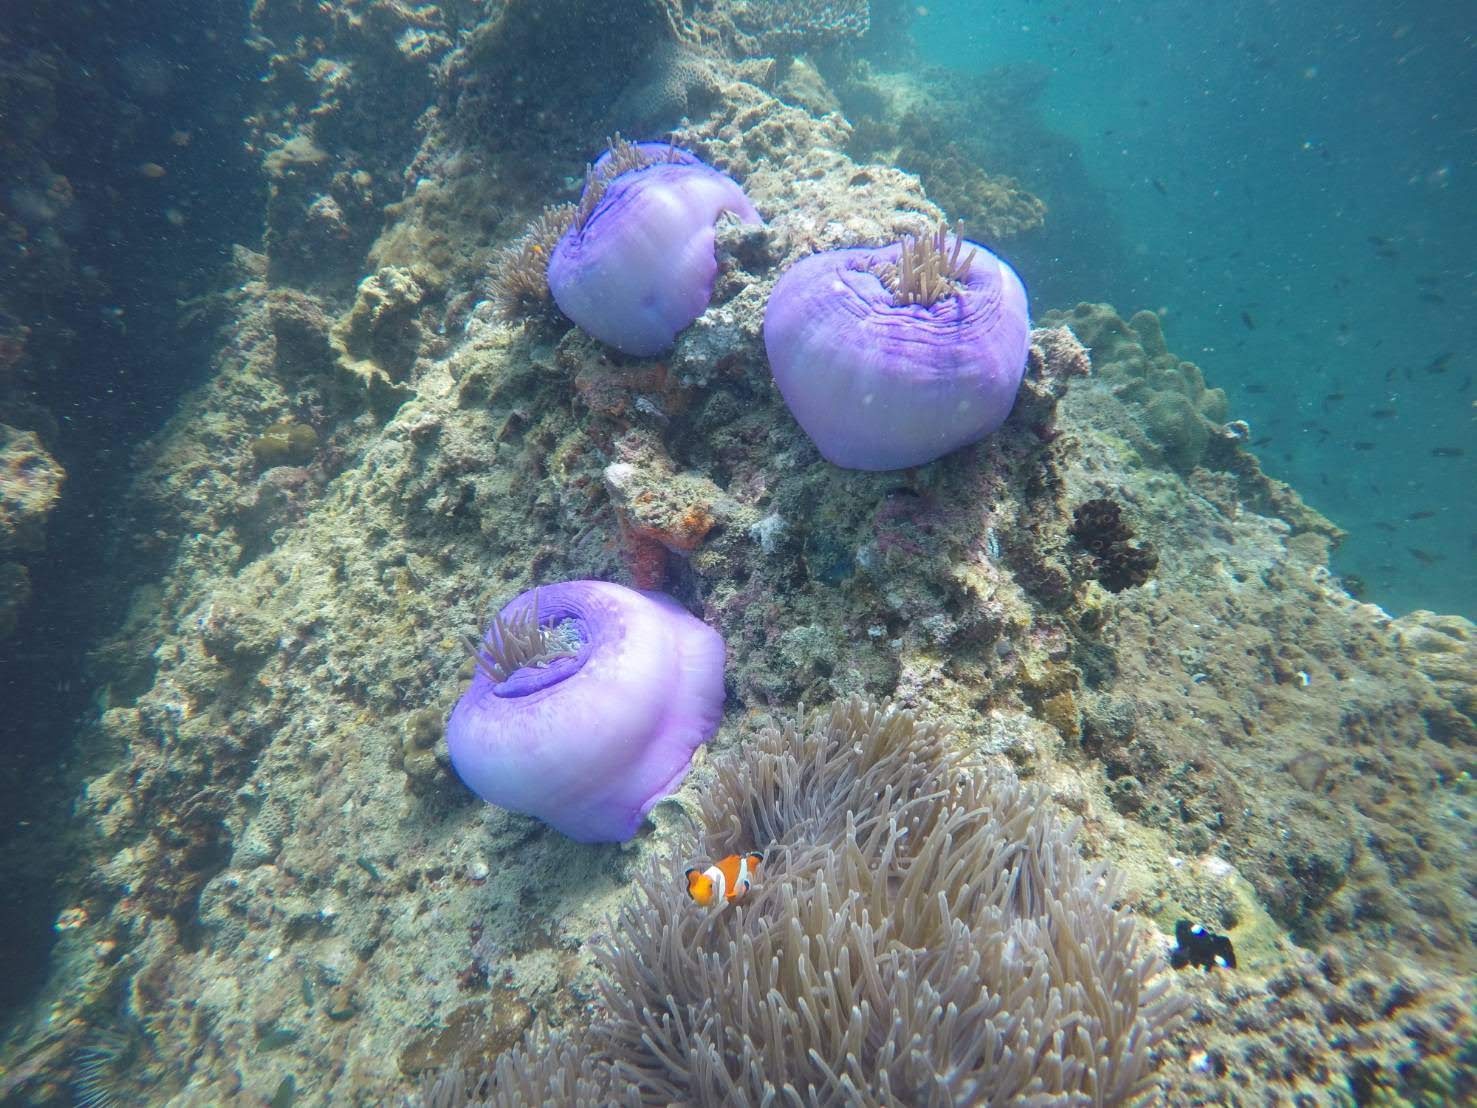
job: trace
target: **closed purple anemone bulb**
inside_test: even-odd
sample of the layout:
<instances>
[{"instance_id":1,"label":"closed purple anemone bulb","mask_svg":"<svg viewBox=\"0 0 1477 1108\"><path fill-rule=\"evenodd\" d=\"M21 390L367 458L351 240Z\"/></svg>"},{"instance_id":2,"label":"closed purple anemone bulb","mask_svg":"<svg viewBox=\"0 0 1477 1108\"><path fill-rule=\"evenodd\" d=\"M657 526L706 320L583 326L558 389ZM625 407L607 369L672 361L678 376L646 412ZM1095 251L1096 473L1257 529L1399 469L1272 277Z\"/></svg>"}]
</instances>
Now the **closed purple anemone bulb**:
<instances>
[{"instance_id":1,"label":"closed purple anemone bulb","mask_svg":"<svg viewBox=\"0 0 1477 1108\"><path fill-rule=\"evenodd\" d=\"M790 410L826 459L843 468L878 471L921 465L998 430L1011 410L1023 376L1029 345L1029 318L1025 290L1015 271L988 250L941 228L934 236L881 247L830 251L805 258L784 273L771 292L762 328L773 377Z\"/></svg>"},{"instance_id":2,"label":"closed purple anemone bulb","mask_svg":"<svg viewBox=\"0 0 1477 1108\"><path fill-rule=\"evenodd\" d=\"M716 732L723 710L725 646L720 635L663 594L637 591L611 583L583 580L543 586L522 594L505 606L482 641L468 643L478 664L471 685L451 713L446 736L452 762L463 782L489 803L536 817L581 843L623 841L633 836L651 807L681 784L695 749Z\"/></svg>"},{"instance_id":3,"label":"closed purple anemone bulb","mask_svg":"<svg viewBox=\"0 0 1477 1108\"><path fill-rule=\"evenodd\" d=\"M736 182L708 166L691 153L660 143L631 144L618 140L592 165L572 224L553 249L547 268L548 287L559 308L587 333L625 353L638 356L656 355L672 346L677 335L708 308L717 271L714 243L716 221L727 211L749 225L763 222Z\"/></svg>"}]
</instances>

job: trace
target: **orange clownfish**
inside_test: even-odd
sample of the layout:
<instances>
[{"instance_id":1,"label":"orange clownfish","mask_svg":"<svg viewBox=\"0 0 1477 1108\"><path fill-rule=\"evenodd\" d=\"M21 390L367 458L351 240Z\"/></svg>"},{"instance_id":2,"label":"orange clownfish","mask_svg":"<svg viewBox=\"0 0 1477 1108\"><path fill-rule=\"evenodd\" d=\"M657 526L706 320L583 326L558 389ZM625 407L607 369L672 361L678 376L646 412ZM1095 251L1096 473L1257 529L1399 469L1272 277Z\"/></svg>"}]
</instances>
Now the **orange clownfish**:
<instances>
[{"instance_id":1,"label":"orange clownfish","mask_svg":"<svg viewBox=\"0 0 1477 1108\"><path fill-rule=\"evenodd\" d=\"M737 902L745 896L758 876L758 870L764 856L756 851L740 855L734 854L720 860L703 870L691 867L685 871L688 893L693 900L704 908L724 901Z\"/></svg>"}]
</instances>

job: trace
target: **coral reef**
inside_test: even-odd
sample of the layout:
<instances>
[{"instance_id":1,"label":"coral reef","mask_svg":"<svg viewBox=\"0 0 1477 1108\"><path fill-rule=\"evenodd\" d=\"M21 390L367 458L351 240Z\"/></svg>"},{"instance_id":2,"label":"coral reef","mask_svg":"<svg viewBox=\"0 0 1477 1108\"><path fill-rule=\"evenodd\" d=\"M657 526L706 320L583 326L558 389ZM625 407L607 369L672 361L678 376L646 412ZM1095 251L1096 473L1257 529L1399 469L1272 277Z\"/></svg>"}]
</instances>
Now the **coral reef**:
<instances>
[{"instance_id":1,"label":"coral reef","mask_svg":"<svg viewBox=\"0 0 1477 1108\"><path fill-rule=\"evenodd\" d=\"M732 18L738 27L753 38L758 52L789 51L822 47L864 36L870 28L870 0L774 0L762 3L740 1L730 6Z\"/></svg>"},{"instance_id":2,"label":"coral reef","mask_svg":"<svg viewBox=\"0 0 1477 1108\"><path fill-rule=\"evenodd\" d=\"M1401 653L1416 668L1428 677L1443 699L1472 724L1477 725L1477 630L1471 621L1459 616L1416 611L1393 621L1392 630ZM1449 728L1453 734L1468 733L1462 726Z\"/></svg>"},{"instance_id":3,"label":"coral reef","mask_svg":"<svg viewBox=\"0 0 1477 1108\"><path fill-rule=\"evenodd\" d=\"M416 311L427 294L411 272L402 267L385 267L360 282L353 306L333 330L333 346L345 368L370 384L376 381L399 382L407 376L419 351L422 337Z\"/></svg>"},{"instance_id":4,"label":"coral reef","mask_svg":"<svg viewBox=\"0 0 1477 1108\"><path fill-rule=\"evenodd\" d=\"M1090 350L1095 371L1114 387L1114 393L1134 408L1140 433L1131 440L1149 462L1163 462L1184 473L1203 462L1213 441L1236 437L1223 431L1229 408L1224 390L1206 387L1202 372L1193 363L1181 360L1168 351L1157 315L1141 310L1125 323L1105 305L1080 304L1069 313L1047 313L1041 322L1068 325Z\"/></svg>"},{"instance_id":5,"label":"coral reef","mask_svg":"<svg viewBox=\"0 0 1477 1108\"><path fill-rule=\"evenodd\" d=\"M758 1104L795 1089L806 1101L860 1104L1003 1103L1029 1095L1121 1103L1148 1087L1157 1046L1185 1007L1152 977L1163 966L1140 952L1132 920L1114 908L1117 880L1079 860L1068 830L1039 796L960 757L941 732L894 708L852 698L794 725L766 729L714 765L702 801L697 852L764 846L762 880L736 909L695 911L667 858L647 867L600 958L606 1014L574 1045L534 1041L500 1059L489 1080L443 1077L423 1097L428 1104L453 1104L469 1084L490 1089L493 1104L524 1105L577 1102L590 1093L609 1103Z\"/></svg>"},{"instance_id":6,"label":"coral reef","mask_svg":"<svg viewBox=\"0 0 1477 1108\"><path fill-rule=\"evenodd\" d=\"M1165 345L1156 317L1124 319L1104 305L1049 316L1031 334L1015 410L987 439L905 472L842 471L821 460L772 385L762 334L764 306L779 277L804 256L928 233L944 216L916 174L868 158L849 122L896 127L911 111L985 104L958 142L980 172L1037 178L988 154L1007 144L1028 162L1041 147L1018 114L1031 74L991 91L913 73L905 79L819 51L815 60L739 61L730 4L519 0L495 6L262 1L252 6L268 79L257 86L253 139L266 195L266 235L236 251L230 292L206 304L213 342L176 414L129 461L134 467L100 527L101 572L124 582L117 617L85 626L90 658L82 674L94 709L69 740L77 804L57 803L35 834L70 845L45 990L19 1009L0 1040L2 1095L64 1102L100 1024L126 1018L151 1046L107 1076L120 1099L180 1103L393 1101L460 1054L479 1071L535 1024L547 1025L546 1060L503 1058L511 1095L518 1076L564 1072L575 1087L586 1070L589 1028L629 1029L632 1010L602 996L596 947L640 952L606 964L679 967L694 986L715 987L717 946L810 936L825 965L781 960L785 988L872 988L833 947L843 934L873 950L880 911L910 879L957 892L952 925L998 934L969 911L989 905L1002 837L1065 883L1029 882L1000 912L1056 888L1081 925L1042 929L1026 917L1017 949L1067 958L1059 972L1012 974L1001 993L1049 997L1051 980L1154 991L1128 964L1073 961L1071 934L1118 952L1130 910L1147 958L1182 917L1229 935L1237 947L1235 974L1185 972L1198 1012L1158 1044L1162 1063L1144 1091L1171 1104L1422 1095L1458 1101L1469 1087L1473 1003L1471 627L1432 616L1394 620L1351 597L1325 567L1339 529L1267 476L1226 419L1225 398ZM488 604L551 579L657 584L721 635L730 711L683 785L625 847L583 847L542 824L479 802L456 780L441 721L465 688L454 630L483 621ZM701 100L673 139L737 181L769 219L765 228L720 226L708 305L662 356L636 363L558 321L521 327L485 297L497 257L550 200L576 200L566 178L611 126L635 59L678 43L704 70ZM772 706L891 697L938 729L914 728L919 754L971 770L911 799L860 777L830 798L764 775L763 743L810 742L816 729L783 730ZM1115 592L1081 585L1091 566L1072 532L1074 507L1109 497L1159 559L1144 585ZM695 912L681 881L685 866L757 846L767 862L745 902L714 914ZM826 807L862 794L855 841L837 846L837 822L750 819L799 795ZM250 445L281 421L313 430L313 455L264 469ZM959 828L960 863L988 880L966 893L943 867L955 856L876 813ZM725 974L717 1034L824 1042L836 1024L769 1034L730 1009L743 998ZM724 1080L710 1067L685 1074L628 1036L619 1051L654 1082ZM925 940L937 939L937 899L905 897L896 923ZM963 1013L919 1029L920 1040L967 1047L978 1039ZM1137 1087L1140 1043L1118 1052L1110 1088ZM821 1088L833 1082L808 1056L781 1052L776 1062ZM1123 874L1113 906L1084 881L1101 863ZM645 1027L655 1044L705 1013L667 1012ZM1043 1080L1086 1079L1089 1067L1042 1065ZM934 942L937 963L972 966L961 950ZM1081 821L1073 848L1051 809ZM903 1052L878 1067L911 1081ZM760 1087L764 1069L726 1071Z\"/></svg>"}]
</instances>

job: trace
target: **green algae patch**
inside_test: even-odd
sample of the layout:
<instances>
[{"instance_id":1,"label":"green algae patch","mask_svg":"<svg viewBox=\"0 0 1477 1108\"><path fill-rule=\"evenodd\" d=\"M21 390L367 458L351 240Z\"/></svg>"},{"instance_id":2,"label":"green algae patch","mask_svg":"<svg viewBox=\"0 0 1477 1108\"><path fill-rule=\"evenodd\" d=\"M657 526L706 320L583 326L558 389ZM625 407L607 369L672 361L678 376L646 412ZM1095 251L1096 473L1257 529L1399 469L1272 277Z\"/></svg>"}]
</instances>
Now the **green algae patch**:
<instances>
[{"instance_id":1,"label":"green algae patch","mask_svg":"<svg viewBox=\"0 0 1477 1108\"><path fill-rule=\"evenodd\" d=\"M318 436L311 427L289 420L282 420L269 425L249 446L255 460L265 468L287 465L302 465L311 460L318 446Z\"/></svg>"},{"instance_id":2,"label":"green algae patch","mask_svg":"<svg viewBox=\"0 0 1477 1108\"><path fill-rule=\"evenodd\" d=\"M399 1058L400 1072L413 1077L429 1071L437 1071L457 1062L479 1069L489 1066L497 1057L520 1042L533 1020L533 1011L514 990L498 988L485 999L466 1004L454 1011L447 1019L445 1027L417 1038L408 1045Z\"/></svg>"}]
</instances>

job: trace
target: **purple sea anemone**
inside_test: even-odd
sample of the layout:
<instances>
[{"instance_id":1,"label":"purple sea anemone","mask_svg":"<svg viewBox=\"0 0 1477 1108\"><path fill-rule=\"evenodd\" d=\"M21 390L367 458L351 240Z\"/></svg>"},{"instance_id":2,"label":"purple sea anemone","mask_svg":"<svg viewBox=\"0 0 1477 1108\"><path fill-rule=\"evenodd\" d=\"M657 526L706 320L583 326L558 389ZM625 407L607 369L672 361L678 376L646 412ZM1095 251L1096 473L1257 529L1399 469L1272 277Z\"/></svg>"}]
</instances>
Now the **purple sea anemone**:
<instances>
[{"instance_id":1,"label":"purple sea anemone","mask_svg":"<svg viewBox=\"0 0 1477 1108\"><path fill-rule=\"evenodd\" d=\"M746 224L763 222L741 188L727 176L707 166L689 152L660 143L627 144L618 138L590 169L573 222L556 245L548 262L547 281L557 306L588 334L628 354L648 357L671 347L677 335L702 313L709 303L717 270L714 243L714 224L727 211Z\"/></svg>"},{"instance_id":2,"label":"purple sea anemone","mask_svg":"<svg viewBox=\"0 0 1477 1108\"><path fill-rule=\"evenodd\" d=\"M582 580L544 586L525 592L504 607L480 643L468 643L478 664L471 685L451 713L446 736L452 762L462 781L489 803L537 817L581 843L629 840L650 808L682 782L695 749L713 735L723 714L725 646L720 635L666 596L603 582Z\"/></svg>"},{"instance_id":3,"label":"purple sea anemone","mask_svg":"<svg viewBox=\"0 0 1477 1108\"><path fill-rule=\"evenodd\" d=\"M1024 372L1030 331L1025 289L1013 270L990 251L942 228L933 236L883 247L836 250L807 257L788 269L773 288L765 313L764 338L774 379L794 416L827 460L846 469L889 470L924 464L995 431L1010 413Z\"/></svg>"}]
</instances>

